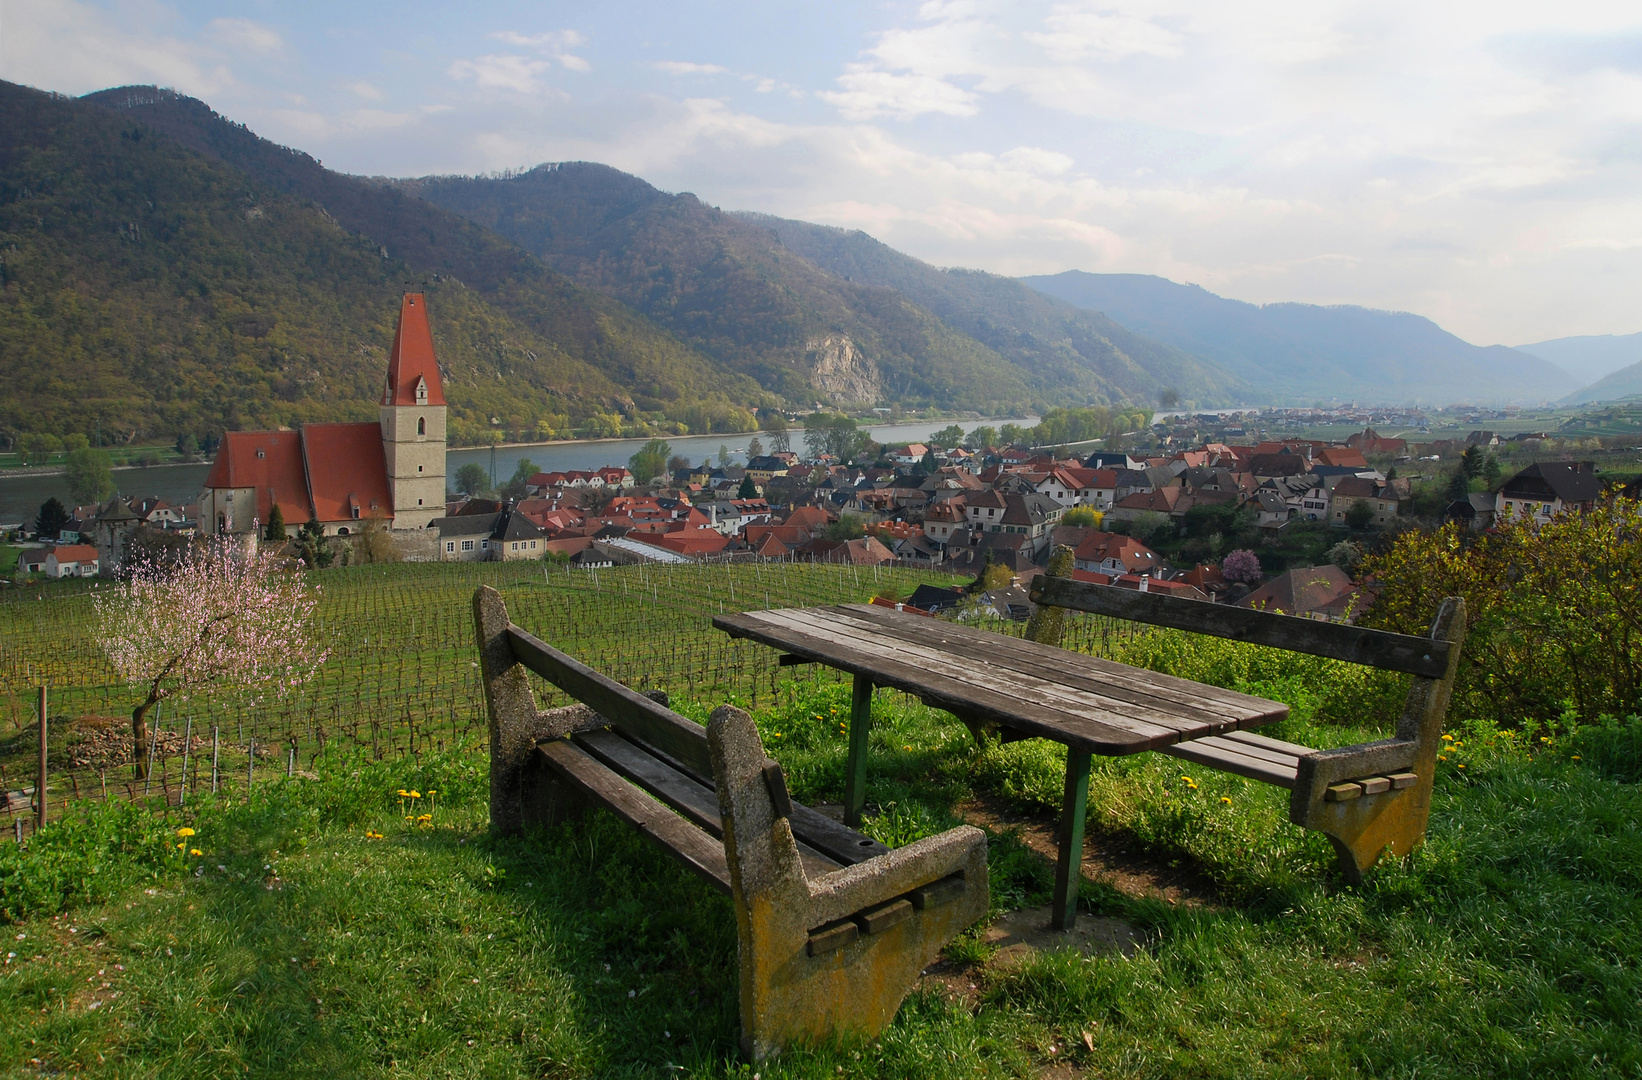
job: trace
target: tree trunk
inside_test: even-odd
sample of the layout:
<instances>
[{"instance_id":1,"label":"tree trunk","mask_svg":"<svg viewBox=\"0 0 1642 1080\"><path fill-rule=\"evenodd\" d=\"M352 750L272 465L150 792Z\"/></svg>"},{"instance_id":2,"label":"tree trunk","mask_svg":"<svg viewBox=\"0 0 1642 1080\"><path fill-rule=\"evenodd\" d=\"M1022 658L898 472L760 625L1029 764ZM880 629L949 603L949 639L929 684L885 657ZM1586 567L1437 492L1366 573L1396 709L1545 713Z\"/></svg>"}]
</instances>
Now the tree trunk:
<instances>
[{"instance_id":1,"label":"tree trunk","mask_svg":"<svg viewBox=\"0 0 1642 1080\"><path fill-rule=\"evenodd\" d=\"M156 700L150 697L133 710L132 717L134 775L138 780L146 779L148 772L149 735L146 716Z\"/></svg>"}]
</instances>

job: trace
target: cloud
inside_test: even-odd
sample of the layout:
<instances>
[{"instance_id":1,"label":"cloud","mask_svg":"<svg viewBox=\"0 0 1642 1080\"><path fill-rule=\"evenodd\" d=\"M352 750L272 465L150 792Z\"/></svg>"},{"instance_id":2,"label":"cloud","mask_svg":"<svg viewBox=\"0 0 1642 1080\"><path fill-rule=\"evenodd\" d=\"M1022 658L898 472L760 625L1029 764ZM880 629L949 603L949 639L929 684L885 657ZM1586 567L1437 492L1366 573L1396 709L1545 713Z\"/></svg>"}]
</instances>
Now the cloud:
<instances>
[{"instance_id":1,"label":"cloud","mask_svg":"<svg viewBox=\"0 0 1642 1080\"><path fill-rule=\"evenodd\" d=\"M964 117L973 115L978 111L976 94L933 76L917 73L895 73L859 67L837 78L841 90L819 92L817 96L837 108L847 119L860 121L885 116L908 120L930 113Z\"/></svg>"},{"instance_id":2,"label":"cloud","mask_svg":"<svg viewBox=\"0 0 1642 1080\"><path fill-rule=\"evenodd\" d=\"M666 73L676 75L712 75L728 73L729 69L716 64L675 61L657 61L653 66L657 69Z\"/></svg>"},{"instance_id":3,"label":"cloud","mask_svg":"<svg viewBox=\"0 0 1642 1080\"><path fill-rule=\"evenodd\" d=\"M536 77L551 67L549 61L508 54L491 54L469 59L460 59L451 64L448 72L451 77L460 80L472 80L480 89L502 89L525 93L536 91L540 85Z\"/></svg>"},{"instance_id":4,"label":"cloud","mask_svg":"<svg viewBox=\"0 0 1642 1080\"><path fill-rule=\"evenodd\" d=\"M358 96L370 100L381 100L384 96L382 90L364 80L345 84L345 87Z\"/></svg>"},{"instance_id":5,"label":"cloud","mask_svg":"<svg viewBox=\"0 0 1642 1080\"><path fill-rule=\"evenodd\" d=\"M587 44L585 36L574 30L551 31L533 35L525 35L510 30L491 33L490 37L518 47L531 49L549 56L568 70L585 73L591 69L589 62L571 51Z\"/></svg>"},{"instance_id":6,"label":"cloud","mask_svg":"<svg viewBox=\"0 0 1642 1080\"><path fill-rule=\"evenodd\" d=\"M201 97L216 94L235 84L235 79L219 52L178 35L155 32L154 25L166 21L135 17L127 23L120 12L111 13L77 0L6 0L0 39L0 76L15 82L75 95L122 84L155 83Z\"/></svg>"},{"instance_id":7,"label":"cloud","mask_svg":"<svg viewBox=\"0 0 1642 1080\"><path fill-rule=\"evenodd\" d=\"M281 35L275 30L247 19L221 17L211 20L206 27L207 35L228 49L252 52L263 55L275 55L283 51L285 43Z\"/></svg>"}]
</instances>

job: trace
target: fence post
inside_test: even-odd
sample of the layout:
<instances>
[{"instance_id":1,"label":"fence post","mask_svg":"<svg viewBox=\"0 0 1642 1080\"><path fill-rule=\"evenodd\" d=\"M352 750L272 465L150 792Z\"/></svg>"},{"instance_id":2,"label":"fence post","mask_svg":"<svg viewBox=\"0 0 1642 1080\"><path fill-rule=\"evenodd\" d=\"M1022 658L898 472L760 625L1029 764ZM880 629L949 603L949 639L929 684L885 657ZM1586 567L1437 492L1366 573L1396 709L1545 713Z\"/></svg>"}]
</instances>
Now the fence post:
<instances>
[{"instance_id":1,"label":"fence post","mask_svg":"<svg viewBox=\"0 0 1642 1080\"><path fill-rule=\"evenodd\" d=\"M185 804L188 780L187 772L188 768L191 746L192 717L191 712L187 719L185 734L181 776L179 783L179 808Z\"/></svg>"},{"instance_id":2,"label":"fence post","mask_svg":"<svg viewBox=\"0 0 1642 1080\"><path fill-rule=\"evenodd\" d=\"M48 731L48 696L47 687L42 684L38 690L38 732L39 738L38 761L38 774L36 784L37 817L36 828L43 827L47 821Z\"/></svg>"},{"instance_id":3,"label":"fence post","mask_svg":"<svg viewBox=\"0 0 1642 1080\"><path fill-rule=\"evenodd\" d=\"M219 728L213 725L213 744L211 777L212 781L212 793L216 794L219 789L219 774L218 770L219 752Z\"/></svg>"}]
</instances>

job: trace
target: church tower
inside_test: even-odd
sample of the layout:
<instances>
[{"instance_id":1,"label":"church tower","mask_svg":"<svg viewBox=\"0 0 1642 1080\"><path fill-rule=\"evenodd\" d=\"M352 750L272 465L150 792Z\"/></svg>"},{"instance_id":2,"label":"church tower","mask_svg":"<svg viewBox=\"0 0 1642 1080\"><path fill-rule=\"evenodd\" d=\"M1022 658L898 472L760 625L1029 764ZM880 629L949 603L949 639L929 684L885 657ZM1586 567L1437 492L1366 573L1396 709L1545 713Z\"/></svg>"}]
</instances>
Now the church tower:
<instances>
[{"instance_id":1,"label":"church tower","mask_svg":"<svg viewBox=\"0 0 1642 1080\"><path fill-rule=\"evenodd\" d=\"M445 514L446 485L446 405L434 352L424 294L408 293L403 296L401 310L388 365L386 386L381 400L380 417L385 462L393 506L393 529L422 529Z\"/></svg>"}]
</instances>

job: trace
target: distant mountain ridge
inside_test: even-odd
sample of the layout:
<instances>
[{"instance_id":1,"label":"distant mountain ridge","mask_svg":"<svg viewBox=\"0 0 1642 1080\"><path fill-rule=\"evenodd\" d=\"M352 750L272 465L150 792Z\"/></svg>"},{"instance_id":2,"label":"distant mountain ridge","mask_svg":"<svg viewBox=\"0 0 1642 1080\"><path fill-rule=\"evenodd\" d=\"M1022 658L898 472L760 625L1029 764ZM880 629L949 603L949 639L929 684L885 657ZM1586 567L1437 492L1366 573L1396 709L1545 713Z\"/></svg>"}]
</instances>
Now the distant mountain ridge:
<instances>
[{"instance_id":1,"label":"distant mountain ridge","mask_svg":"<svg viewBox=\"0 0 1642 1080\"><path fill-rule=\"evenodd\" d=\"M1589 385L1632 365L1642 362L1642 332L1628 335L1598 335L1569 337L1516 346L1518 351L1539 357L1569 372L1579 384Z\"/></svg>"},{"instance_id":2,"label":"distant mountain ridge","mask_svg":"<svg viewBox=\"0 0 1642 1080\"><path fill-rule=\"evenodd\" d=\"M987 299L981 289L939 291L925 286L940 272L856 233L844 244L873 249L878 263L896 272L848 271L809 238L822 227L745 214L726 214L687 194L671 195L605 165L573 162L547 165L508 178L432 177L400 182L402 189L460 213L532 251L555 269L623 301L709 354L792 399L820 391L840 403L862 405L875 385L906 403L996 411L1060 404L1149 403L1166 384L1190 382L1182 391L1213 403L1230 402L1242 388L1218 367L1064 306L1051 340L1034 341L1005 296ZM1032 310L1050 307L1006 279L977 275ZM973 310L961 313L952 298L962 292Z\"/></svg>"},{"instance_id":3,"label":"distant mountain ridge","mask_svg":"<svg viewBox=\"0 0 1642 1080\"><path fill-rule=\"evenodd\" d=\"M1307 404L1317 400L1355 400L1367 403L1537 402L1562 397L1576 380L1541 358L1501 346L1478 347L1465 342L1422 316L1350 306L1326 307L1293 303L1258 305L1222 298L1198 286L1179 284L1150 275L1067 273L1021 278L1035 289L1104 314L1131 329L1221 365L1246 381L1253 393L1275 404Z\"/></svg>"}]
</instances>

